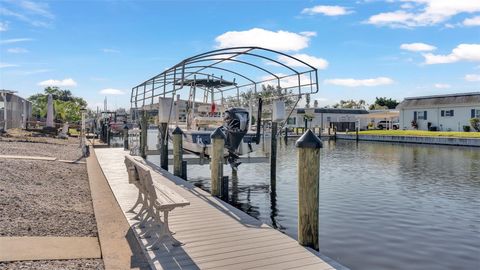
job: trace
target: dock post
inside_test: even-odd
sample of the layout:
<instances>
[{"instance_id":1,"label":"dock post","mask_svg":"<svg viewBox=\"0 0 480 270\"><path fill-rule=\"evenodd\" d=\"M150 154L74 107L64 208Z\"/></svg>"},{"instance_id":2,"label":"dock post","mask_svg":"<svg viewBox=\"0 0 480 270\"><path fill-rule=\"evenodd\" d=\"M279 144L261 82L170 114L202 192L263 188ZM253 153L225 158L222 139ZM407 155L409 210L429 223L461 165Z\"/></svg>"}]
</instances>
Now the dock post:
<instances>
[{"instance_id":1,"label":"dock post","mask_svg":"<svg viewBox=\"0 0 480 270\"><path fill-rule=\"evenodd\" d=\"M183 131L177 126L172 133L173 135L173 159L174 175L180 177L184 176L183 175L182 171L183 159L183 144L182 140L183 135Z\"/></svg>"},{"instance_id":2,"label":"dock post","mask_svg":"<svg viewBox=\"0 0 480 270\"><path fill-rule=\"evenodd\" d=\"M357 127L356 130L356 140L358 143L359 139L359 127Z\"/></svg>"},{"instance_id":3,"label":"dock post","mask_svg":"<svg viewBox=\"0 0 480 270\"><path fill-rule=\"evenodd\" d=\"M228 202L229 196L229 178L228 176L224 176L222 177L221 188L221 199L226 202Z\"/></svg>"},{"instance_id":4,"label":"dock post","mask_svg":"<svg viewBox=\"0 0 480 270\"><path fill-rule=\"evenodd\" d=\"M168 171L168 137L166 136L168 131L168 123L160 123L159 128L158 137L159 135L160 153L160 162L161 168Z\"/></svg>"},{"instance_id":5,"label":"dock post","mask_svg":"<svg viewBox=\"0 0 480 270\"><path fill-rule=\"evenodd\" d=\"M182 161L182 174L181 178L185 180L188 180L187 175L187 161Z\"/></svg>"},{"instance_id":6,"label":"dock post","mask_svg":"<svg viewBox=\"0 0 480 270\"><path fill-rule=\"evenodd\" d=\"M124 150L129 150L129 146L128 144L129 140L128 135L129 137L128 130L129 130L128 126L126 122L124 122L123 131Z\"/></svg>"},{"instance_id":7,"label":"dock post","mask_svg":"<svg viewBox=\"0 0 480 270\"><path fill-rule=\"evenodd\" d=\"M146 153L147 145L147 138L148 126L147 111L143 111L141 117L141 121L140 128L141 126L140 143L140 153L141 157L145 159L147 155Z\"/></svg>"},{"instance_id":8,"label":"dock post","mask_svg":"<svg viewBox=\"0 0 480 270\"><path fill-rule=\"evenodd\" d=\"M225 135L221 129L217 128L210 136L212 143L212 149L210 165L211 169L211 193L213 196L220 197L221 195L221 185L223 174L224 152L225 139L226 139Z\"/></svg>"},{"instance_id":9,"label":"dock post","mask_svg":"<svg viewBox=\"0 0 480 270\"><path fill-rule=\"evenodd\" d=\"M297 174L298 172L298 241L300 245L310 247L318 251L319 247L318 237L319 237L319 187L320 153L320 148L322 148L322 142L310 129L296 141L296 146L298 149Z\"/></svg>"},{"instance_id":10,"label":"dock post","mask_svg":"<svg viewBox=\"0 0 480 270\"><path fill-rule=\"evenodd\" d=\"M271 189L275 189L276 187L276 171L277 151L277 129L278 123L274 121L270 124L272 124L271 129L271 139L270 160L270 181Z\"/></svg>"},{"instance_id":11,"label":"dock post","mask_svg":"<svg viewBox=\"0 0 480 270\"><path fill-rule=\"evenodd\" d=\"M284 138L285 145L289 144L288 143L288 129L289 128L285 127L285 131Z\"/></svg>"},{"instance_id":12,"label":"dock post","mask_svg":"<svg viewBox=\"0 0 480 270\"><path fill-rule=\"evenodd\" d=\"M107 124L106 131L106 138L108 147L112 146L111 145L111 135L110 128Z\"/></svg>"}]
</instances>

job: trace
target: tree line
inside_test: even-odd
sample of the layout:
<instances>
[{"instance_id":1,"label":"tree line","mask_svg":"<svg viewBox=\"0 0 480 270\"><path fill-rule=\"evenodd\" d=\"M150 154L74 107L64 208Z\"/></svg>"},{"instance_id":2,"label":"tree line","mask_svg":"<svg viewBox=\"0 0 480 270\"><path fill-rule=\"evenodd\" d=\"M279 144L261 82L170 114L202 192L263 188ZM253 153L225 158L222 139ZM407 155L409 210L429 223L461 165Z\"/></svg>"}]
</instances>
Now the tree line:
<instances>
[{"instance_id":1,"label":"tree line","mask_svg":"<svg viewBox=\"0 0 480 270\"><path fill-rule=\"evenodd\" d=\"M32 103L32 116L38 119L46 117L47 111L48 95L52 95L53 102L54 108L54 112L56 121L63 122L77 122L81 120L81 114L80 110L87 107L87 102L83 98L74 96L70 90L62 89L58 87L46 87L43 93L34 94L27 99Z\"/></svg>"}]
</instances>

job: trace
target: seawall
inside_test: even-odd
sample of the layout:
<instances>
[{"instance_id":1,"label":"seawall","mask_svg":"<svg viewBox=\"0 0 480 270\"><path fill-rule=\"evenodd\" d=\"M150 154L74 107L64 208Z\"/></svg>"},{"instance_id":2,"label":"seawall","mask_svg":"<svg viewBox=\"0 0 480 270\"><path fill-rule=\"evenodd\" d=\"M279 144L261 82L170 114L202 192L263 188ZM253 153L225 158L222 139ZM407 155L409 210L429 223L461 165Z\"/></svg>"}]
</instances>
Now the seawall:
<instances>
[{"instance_id":1,"label":"seawall","mask_svg":"<svg viewBox=\"0 0 480 270\"><path fill-rule=\"evenodd\" d=\"M374 141L387 142L408 143L427 144L446 145L463 146L480 147L480 139L472 138L441 137L412 136L394 136L372 135L359 135L358 139L361 141ZM356 134L337 134L337 139L352 140L356 140Z\"/></svg>"}]
</instances>

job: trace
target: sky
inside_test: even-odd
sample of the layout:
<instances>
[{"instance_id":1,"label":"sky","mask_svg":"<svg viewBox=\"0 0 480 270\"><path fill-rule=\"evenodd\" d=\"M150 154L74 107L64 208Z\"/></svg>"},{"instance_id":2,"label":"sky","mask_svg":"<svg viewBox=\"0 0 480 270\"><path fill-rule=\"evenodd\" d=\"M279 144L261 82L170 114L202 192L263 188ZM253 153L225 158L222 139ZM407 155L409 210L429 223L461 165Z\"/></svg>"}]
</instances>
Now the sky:
<instances>
[{"instance_id":1,"label":"sky","mask_svg":"<svg viewBox=\"0 0 480 270\"><path fill-rule=\"evenodd\" d=\"M24 97L40 92L47 86L58 86L84 98L92 109L102 105L107 95L110 109L129 106L129 95L133 87L190 56L218 48L246 45L259 46L275 49L302 59L318 68L319 92L311 97L322 106L334 104L343 99L363 99L372 104L377 96L401 100L405 97L427 95L480 91L480 0L397 0L311 1L125 1L108 0L62 1L0 0L0 89L14 90Z\"/></svg>"}]
</instances>

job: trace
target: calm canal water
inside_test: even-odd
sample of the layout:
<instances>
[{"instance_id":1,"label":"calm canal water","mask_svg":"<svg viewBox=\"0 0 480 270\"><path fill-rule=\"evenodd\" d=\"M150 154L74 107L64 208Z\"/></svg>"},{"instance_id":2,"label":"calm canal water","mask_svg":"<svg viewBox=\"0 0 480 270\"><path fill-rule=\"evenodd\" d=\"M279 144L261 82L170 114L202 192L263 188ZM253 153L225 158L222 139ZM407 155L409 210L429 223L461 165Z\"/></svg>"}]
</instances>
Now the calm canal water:
<instances>
[{"instance_id":1,"label":"calm canal water","mask_svg":"<svg viewBox=\"0 0 480 270\"><path fill-rule=\"evenodd\" d=\"M320 251L351 269L436 269L480 269L480 149L456 147L377 143L368 142L332 141L325 142L321 154L320 193ZM292 237L297 238L297 159L294 141L290 141L287 146L280 144L278 150L277 194L269 193L269 164L241 164L237 176L232 175L230 167L225 167L225 174L230 176L230 203ZM211 187L209 165L188 167L189 180L207 190ZM151 161L158 161L158 157L152 156Z\"/></svg>"}]
</instances>

